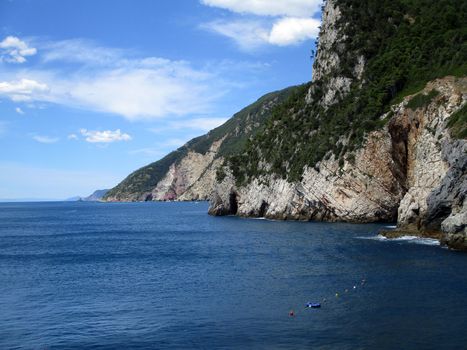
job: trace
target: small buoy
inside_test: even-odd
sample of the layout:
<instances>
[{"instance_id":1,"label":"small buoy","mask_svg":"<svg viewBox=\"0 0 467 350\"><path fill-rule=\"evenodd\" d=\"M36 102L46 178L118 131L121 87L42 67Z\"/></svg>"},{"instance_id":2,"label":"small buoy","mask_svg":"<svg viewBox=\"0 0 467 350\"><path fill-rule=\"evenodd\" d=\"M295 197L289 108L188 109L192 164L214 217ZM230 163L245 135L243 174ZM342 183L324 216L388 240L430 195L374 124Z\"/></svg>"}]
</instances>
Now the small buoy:
<instances>
[{"instance_id":1,"label":"small buoy","mask_svg":"<svg viewBox=\"0 0 467 350\"><path fill-rule=\"evenodd\" d=\"M294 310L290 310L289 315L290 317L294 317L295 315Z\"/></svg>"},{"instance_id":2,"label":"small buoy","mask_svg":"<svg viewBox=\"0 0 467 350\"><path fill-rule=\"evenodd\" d=\"M353 289L356 289L356 286L354 284Z\"/></svg>"},{"instance_id":3,"label":"small buoy","mask_svg":"<svg viewBox=\"0 0 467 350\"><path fill-rule=\"evenodd\" d=\"M339 297L339 294L337 293L334 295L337 297Z\"/></svg>"},{"instance_id":4,"label":"small buoy","mask_svg":"<svg viewBox=\"0 0 467 350\"><path fill-rule=\"evenodd\" d=\"M320 303L316 303L308 302L306 305L307 308L320 308L321 306L321 304Z\"/></svg>"}]
</instances>

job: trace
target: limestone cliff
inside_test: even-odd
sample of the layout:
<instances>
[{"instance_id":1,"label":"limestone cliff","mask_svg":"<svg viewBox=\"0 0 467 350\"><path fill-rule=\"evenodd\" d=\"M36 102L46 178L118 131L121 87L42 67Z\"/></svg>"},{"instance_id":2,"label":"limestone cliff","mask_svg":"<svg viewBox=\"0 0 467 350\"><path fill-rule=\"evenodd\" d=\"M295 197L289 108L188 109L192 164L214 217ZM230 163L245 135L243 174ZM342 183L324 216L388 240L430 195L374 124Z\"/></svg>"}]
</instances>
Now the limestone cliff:
<instances>
[{"instance_id":1,"label":"limestone cliff","mask_svg":"<svg viewBox=\"0 0 467 350\"><path fill-rule=\"evenodd\" d=\"M354 222L397 221L400 232L436 236L452 248L467 249L466 185L466 51L462 36L465 26L463 10L465 4L460 1L442 1L424 8L421 0L412 2L363 0L358 2L343 0L329 0L325 4L312 84L307 92L300 98L286 102L270 121L264 130L257 134L239 156L229 158L222 171L225 175L216 182L209 211L213 215L259 216L275 219L345 221ZM448 35L453 38L453 42L438 40Z\"/></svg>"},{"instance_id":2,"label":"limestone cliff","mask_svg":"<svg viewBox=\"0 0 467 350\"><path fill-rule=\"evenodd\" d=\"M204 135L194 139L162 159L135 171L114 188L109 191L104 198L105 201L156 201L179 200L208 200L215 182L217 170L223 162L225 156L233 154L243 147L244 143L258 131L270 116L274 107L282 102L297 90L297 87L291 87L283 90L267 94L251 105L243 109L224 124Z\"/></svg>"},{"instance_id":3,"label":"limestone cliff","mask_svg":"<svg viewBox=\"0 0 467 350\"><path fill-rule=\"evenodd\" d=\"M440 0L427 4L426 0L327 0L323 6L322 22L314 65L312 83L267 95L238 113L222 126L190 142L158 161L136 171L108 193L105 200L112 201L177 200L199 200L211 198L210 214L262 217L278 219L362 222L397 221L400 234L410 233L437 237L450 247L467 250L467 210L465 204L467 196L467 89L467 46L465 38L467 8L464 0Z\"/></svg>"},{"instance_id":4,"label":"limestone cliff","mask_svg":"<svg viewBox=\"0 0 467 350\"><path fill-rule=\"evenodd\" d=\"M465 246L467 208L465 204L467 191L467 140L456 140L451 137L447 124L451 115L467 104L467 78L448 77L431 82L416 95L408 96L402 103L392 106L392 117L383 129L369 133L362 147L340 166L334 155L322 161L315 167L305 169L301 181L293 183L272 174L256 178L246 186L237 186L231 171L216 187L211 202L210 213L214 215L229 214L277 219L343 221L355 222L398 221L398 226L403 232L420 233L429 235L445 233L443 238L448 245L459 248ZM424 106L416 108L410 107L410 101L420 95L426 95L435 90L437 95Z\"/></svg>"}]
</instances>

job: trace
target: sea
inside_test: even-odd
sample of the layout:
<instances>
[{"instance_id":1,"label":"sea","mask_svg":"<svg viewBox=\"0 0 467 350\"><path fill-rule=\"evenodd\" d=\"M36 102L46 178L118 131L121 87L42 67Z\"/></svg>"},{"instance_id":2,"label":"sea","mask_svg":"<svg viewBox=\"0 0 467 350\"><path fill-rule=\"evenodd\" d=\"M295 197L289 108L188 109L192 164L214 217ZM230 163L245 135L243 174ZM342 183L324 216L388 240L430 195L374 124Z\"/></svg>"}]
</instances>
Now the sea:
<instances>
[{"instance_id":1,"label":"sea","mask_svg":"<svg viewBox=\"0 0 467 350\"><path fill-rule=\"evenodd\" d=\"M232 217L214 217L207 215L208 203L125 203L46 202L42 203L0 203L0 349L465 349L467 345L467 254L442 248L437 241L407 237L397 240L386 240L378 235L378 231L392 225L273 221ZM321 304L321 308L306 308L308 302Z\"/></svg>"}]
</instances>

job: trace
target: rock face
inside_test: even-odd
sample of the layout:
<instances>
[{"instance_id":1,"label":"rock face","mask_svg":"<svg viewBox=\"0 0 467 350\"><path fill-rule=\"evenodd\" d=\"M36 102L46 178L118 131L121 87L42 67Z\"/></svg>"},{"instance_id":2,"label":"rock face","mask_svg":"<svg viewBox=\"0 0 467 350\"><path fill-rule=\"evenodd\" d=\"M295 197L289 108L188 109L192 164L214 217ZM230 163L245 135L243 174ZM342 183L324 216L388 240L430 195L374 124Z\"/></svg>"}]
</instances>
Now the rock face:
<instances>
[{"instance_id":1,"label":"rock face","mask_svg":"<svg viewBox=\"0 0 467 350\"><path fill-rule=\"evenodd\" d=\"M408 106L414 95L408 97L401 103L392 107L392 117L383 130L370 132L363 146L355 154L354 158L347 159L341 167L333 156L320 162L315 168L305 168L301 182L292 183L272 175L257 178L245 186L237 187L233 176L229 173L222 182L216 185L209 211L212 215L232 214L277 219L341 221L358 222L393 221L397 219L400 230L432 235L444 233L443 240L448 246L459 249L467 249L466 206L467 182L466 178L467 164L467 140L456 140L451 138L447 124L449 117L467 102L467 78L448 77L431 82L418 94L427 94L434 90L438 93L427 105L416 108Z\"/></svg>"},{"instance_id":2,"label":"rock face","mask_svg":"<svg viewBox=\"0 0 467 350\"><path fill-rule=\"evenodd\" d=\"M174 163L170 166L169 170L163 179L157 183L156 187L152 190L151 195L152 200L158 201L175 200L208 200L211 190L215 181L215 177L217 166L222 162L222 158L215 160L216 155L223 140L215 141L210 148L204 155L190 150L187 155L178 163ZM193 192L193 186L196 186L196 190Z\"/></svg>"},{"instance_id":3,"label":"rock face","mask_svg":"<svg viewBox=\"0 0 467 350\"><path fill-rule=\"evenodd\" d=\"M283 90L267 94L251 105L236 114L223 125L211 131L207 134L194 139L162 159L138 170L131 174L118 185L105 195L104 200L113 202L124 201L163 201L180 200L185 201L209 199L216 177L217 170L223 162L225 157L237 152L251 136L255 134L269 117L274 107L292 94L298 88L292 87Z\"/></svg>"},{"instance_id":4,"label":"rock face","mask_svg":"<svg viewBox=\"0 0 467 350\"><path fill-rule=\"evenodd\" d=\"M285 180L276 178L272 175L264 178L256 179L245 187L236 188L233 176L226 177L216 190L210 210L210 214L230 213L242 216L258 216L275 219L371 222L383 220L390 221L396 218L398 204L402 197L404 192L403 188L394 175L397 171L398 164L394 162L391 156L391 141L387 131L371 133L365 147L359 150L353 162L346 161L342 169L334 158L321 162L317 168L307 168L304 172L302 181L298 183L291 183Z\"/></svg>"},{"instance_id":5,"label":"rock face","mask_svg":"<svg viewBox=\"0 0 467 350\"><path fill-rule=\"evenodd\" d=\"M431 56L432 50L425 52L419 47L404 56L408 63L406 70L400 68L400 63L387 58L401 53L423 34L426 42L433 42L421 23L428 25L438 19L437 15L419 12L414 4L407 6L405 2L394 2L394 7L388 6L387 17L376 1L363 1L356 3L337 0L327 0L323 12L317 54L313 69L313 81L303 101L287 105L288 110L283 111L237 160L222 168L226 175L221 182L215 184L209 211L212 215L232 215L260 217L275 219L340 221L357 222L397 221L399 232L437 237L451 248L467 250L467 237L466 180L467 164L466 141L450 130L449 119L456 112L465 110L467 95L467 78L443 77L435 80L431 72L423 72L425 80L409 75L421 61L412 57ZM425 84L429 79L433 79L420 91L391 106L390 102L411 83L415 85ZM285 138L279 128L293 125ZM348 123L349 131L343 130L342 123ZM356 145L357 135L364 135ZM423 61L434 66L430 59ZM278 150L269 152L275 145Z\"/></svg>"},{"instance_id":6,"label":"rock face","mask_svg":"<svg viewBox=\"0 0 467 350\"><path fill-rule=\"evenodd\" d=\"M354 80L360 80L364 71L365 61L363 56L358 55L354 68L345 75L341 72L338 74L333 74L339 71L341 63L341 58L347 54L345 51L345 43L347 36L344 32L344 27L341 21L342 14L336 0L328 0L325 4L322 15L322 24L320 32L316 58L314 62L312 80L314 82L320 82L324 85L325 93L320 103L322 106L327 107L337 102L340 97L348 93L351 85ZM307 97L307 102L311 103L311 90ZM312 84L310 90L316 88Z\"/></svg>"},{"instance_id":7,"label":"rock face","mask_svg":"<svg viewBox=\"0 0 467 350\"><path fill-rule=\"evenodd\" d=\"M440 76L441 72L461 73L465 62L458 41L464 30L462 18L455 15L452 6L461 9L460 2L452 5L446 0L440 0L434 8L421 9L422 0L384 2L365 0L355 2L340 0L327 0L323 9L323 17L311 84L266 95L237 114L223 125L190 142L160 160L134 172L108 193L104 199L110 201L175 200L202 200L210 198L209 213L213 215L234 215L289 220L317 220L358 222L397 221L399 232L439 237L451 248L467 250L467 210L465 204L467 196L467 140L458 138L467 134L465 111L467 96L467 77ZM415 86L424 86L417 94L396 99ZM444 41L447 29L452 33L452 40Z\"/></svg>"},{"instance_id":8,"label":"rock face","mask_svg":"<svg viewBox=\"0 0 467 350\"><path fill-rule=\"evenodd\" d=\"M440 92L427 107L415 110L407 109L398 120L392 121L392 127L404 130L405 136L407 160L406 171L406 180L407 192L400 203L398 221L401 229L409 231L421 231L428 234L432 231L439 231L441 227L443 231L455 233L465 228L454 224L463 215L456 212L463 212L463 201L466 191L465 173L467 161L466 146L465 140L453 140L446 125L449 117L465 103L467 98L466 94L467 90L466 79L446 78L427 85L425 93L434 90Z\"/></svg>"},{"instance_id":9,"label":"rock face","mask_svg":"<svg viewBox=\"0 0 467 350\"><path fill-rule=\"evenodd\" d=\"M90 196L83 198L82 199L82 200L87 201L101 201L104 196L106 195L109 190L108 189L104 189L102 190L97 190L93 192Z\"/></svg>"}]
</instances>

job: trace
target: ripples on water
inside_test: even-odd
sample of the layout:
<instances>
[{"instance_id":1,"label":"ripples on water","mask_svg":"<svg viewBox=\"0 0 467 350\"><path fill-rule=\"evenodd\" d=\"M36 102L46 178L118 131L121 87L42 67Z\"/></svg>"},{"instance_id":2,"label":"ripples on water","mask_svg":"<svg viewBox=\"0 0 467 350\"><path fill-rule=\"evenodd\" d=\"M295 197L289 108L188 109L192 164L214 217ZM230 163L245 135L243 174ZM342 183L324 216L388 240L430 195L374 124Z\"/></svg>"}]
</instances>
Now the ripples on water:
<instances>
[{"instance_id":1,"label":"ripples on water","mask_svg":"<svg viewBox=\"0 0 467 350\"><path fill-rule=\"evenodd\" d=\"M467 255L448 251L437 246L437 242L424 242L412 237L389 242L376 235L382 225L362 225L286 222L208 217L206 203L144 203L122 204L80 203L0 204L0 348L51 349L113 348L166 349L427 349L462 349L467 342L467 315L463 306L467 290ZM322 309L304 310L307 301L322 301ZM287 316L291 309L295 310L296 317Z\"/></svg>"}]
</instances>

